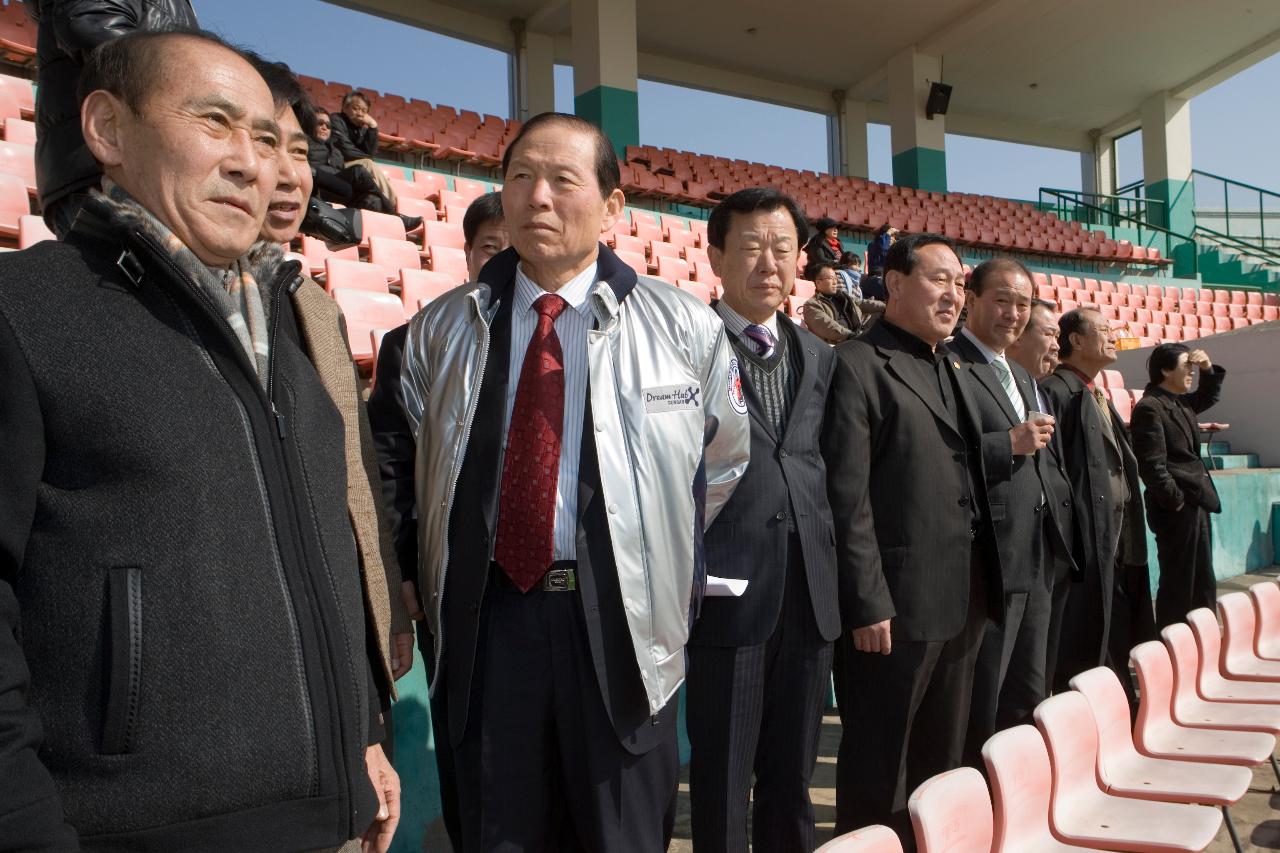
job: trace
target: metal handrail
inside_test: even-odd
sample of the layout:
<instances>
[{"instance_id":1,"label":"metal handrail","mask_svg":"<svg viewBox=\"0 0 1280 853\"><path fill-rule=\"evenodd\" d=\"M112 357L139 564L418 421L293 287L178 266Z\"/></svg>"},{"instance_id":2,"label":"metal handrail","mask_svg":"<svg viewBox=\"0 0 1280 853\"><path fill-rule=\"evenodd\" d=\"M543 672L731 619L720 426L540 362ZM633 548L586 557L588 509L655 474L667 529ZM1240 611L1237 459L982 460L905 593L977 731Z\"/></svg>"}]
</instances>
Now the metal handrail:
<instances>
[{"instance_id":1,"label":"metal handrail","mask_svg":"<svg viewBox=\"0 0 1280 853\"><path fill-rule=\"evenodd\" d=\"M1222 184L1223 205L1221 214L1225 229L1225 234L1200 224L1200 211L1193 211L1197 227L1208 233L1230 238L1248 247L1249 251L1240 253L1256 257L1268 257L1268 251L1265 246L1267 240L1266 225L1268 211L1264 204L1267 197L1280 201L1280 193L1240 181L1193 168L1191 174L1193 182L1199 176ZM1231 188L1241 188L1250 193L1257 193L1256 215L1255 206L1251 203L1246 206L1247 213L1238 209L1236 216L1257 222L1257 234L1247 234L1242 237L1232 234ZM1202 209L1199 200L1196 207ZM1205 210L1206 217L1209 211Z\"/></svg>"},{"instance_id":2,"label":"metal handrail","mask_svg":"<svg viewBox=\"0 0 1280 853\"><path fill-rule=\"evenodd\" d=\"M1102 221L1094 222L1092 216L1086 220L1080 220L1079 206L1088 205L1089 209L1103 211L1105 216L1112 217L1119 216L1148 221L1150 213L1149 205L1164 207L1166 203L1160 200L1136 198L1116 195L1048 187L1041 189L1040 207L1045 207L1043 193L1050 193L1060 199L1064 197L1071 199L1078 205L1077 210L1073 212L1074 218L1086 224L1104 226L1108 223ZM1060 216L1065 217L1067 212L1061 204L1051 204L1048 209L1058 209ZM1086 202L1085 198L1098 200Z\"/></svg>"},{"instance_id":3,"label":"metal handrail","mask_svg":"<svg viewBox=\"0 0 1280 853\"><path fill-rule=\"evenodd\" d=\"M1217 231L1198 224L1195 229L1196 234L1208 234L1213 241L1227 246L1238 254L1258 259L1266 263L1280 266L1280 252L1270 250L1263 246L1248 242L1232 235Z\"/></svg>"},{"instance_id":4,"label":"metal handrail","mask_svg":"<svg viewBox=\"0 0 1280 853\"><path fill-rule=\"evenodd\" d=\"M1216 180L1221 181L1225 184L1235 185L1243 188L1280 199L1280 192L1270 190L1240 181L1235 179L1229 178L1198 169L1191 169L1191 175L1201 175Z\"/></svg>"},{"instance_id":5,"label":"metal handrail","mask_svg":"<svg viewBox=\"0 0 1280 853\"><path fill-rule=\"evenodd\" d=\"M1143 243L1143 230L1150 231L1164 236L1164 257L1173 260L1173 241L1177 240L1192 245L1192 270L1193 276L1198 270L1198 254L1194 237L1178 233L1135 217L1102 208L1072 197L1073 191L1060 191L1042 187L1040 193L1042 198L1047 195L1111 217L1116 220L1121 220L1132 223L1137 227L1139 241ZM1115 239L1117 224L1106 225L1099 223L1102 227L1111 229L1111 239Z\"/></svg>"}]
</instances>

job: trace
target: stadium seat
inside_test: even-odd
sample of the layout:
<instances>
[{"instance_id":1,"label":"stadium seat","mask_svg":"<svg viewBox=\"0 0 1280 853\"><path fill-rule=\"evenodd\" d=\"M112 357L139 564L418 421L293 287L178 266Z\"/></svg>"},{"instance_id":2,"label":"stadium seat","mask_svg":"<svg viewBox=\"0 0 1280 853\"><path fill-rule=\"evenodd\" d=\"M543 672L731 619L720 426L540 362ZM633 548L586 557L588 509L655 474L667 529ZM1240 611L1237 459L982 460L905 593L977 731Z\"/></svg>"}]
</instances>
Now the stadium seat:
<instances>
[{"instance_id":1,"label":"stadium seat","mask_svg":"<svg viewBox=\"0 0 1280 853\"><path fill-rule=\"evenodd\" d=\"M1280 662L1259 657L1256 651L1258 621L1252 597L1243 591L1223 595L1218 601L1218 609L1223 621L1222 672L1226 677L1251 681L1280 681Z\"/></svg>"},{"instance_id":2,"label":"stadium seat","mask_svg":"<svg viewBox=\"0 0 1280 853\"><path fill-rule=\"evenodd\" d=\"M624 250L618 250L616 253L620 260L626 263L639 275L649 275L647 262L643 253Z\"/></svg>"},{"instance_id":3,"label":"stadium seat","mask_svg":"<svg viewBox=\"0 0 1280 853\"><path fill-rule=\"evenodd\" d=\"M674 284L678 280L691 278L690 267L687 261L677 257L659 256L656 264L657 277Z\"/></svg>"},{"instance_id":4,"label":"stadium seat","mask_svg":"<svg viewBox=\"0 0 1280 853\"><path fill-rule=\"evenodd\" d=\"M405 240L407 236L403 220L399 216L366 210L362 210L361 215L363 226L363 237L359 247L365 250L369 249L369 242L372 237L379 236L401 241Z\"/></svg>"},{"instance_id":5,"label":"stadium seat","mask_svg":"<svg viewBox=\"0 0 1280 853\"><path fill-rule=\"evenodd\" d=\"M1098 732L1086 699L1074 690L1051 696L1034 710L1035 722L1050 750L1053 793L1050 809L1050 825L1056 837L1065 842L1100 849L1117 849L1147 853L1158 851L1179 851L1198 853L1207 847L1218 831L1222 819L1217 810L1204 806L1159 802L1112 795L1100 789L1096 771L1098 755Z\"/></svg>"},{"instance_id":6,"label":"stadium seat","mask_svg":"<svg viewBox=\"0 0 1280 853\"><path fill-rule=\"evenodd\" d=\"M427 245L426 254L430 262L430 269L437 272L444 272L454 277L459 281L465 281L468 276L468 272L465 252L461 249L448 246Z\"/></svg>"},{"instance_id":7,"label":"stadium seat","mask_svg":"<svg viewBox=\"0 0 1280 853\"><path fill-rule=\"evenodd\" d=\"M1226 674L1222 651L1222 637L1217 620L1212 611L1206 608L1198 608L1187 614L1187 623L1193 632L1198 652L1197 691L1205 700L1225 702L1253 702L1280 705L1280 683L1275 679L1249 680Z\"/></svg>"},{"instance_id":8,"label":"stadium seat","mask_svg":"<svg viewBox=\"0 0 1280 853\"><path fill-rule=\"evenodd\" d=\"M369 240L369 263L381 266L390 277L389 282L399 277L392 272L403 268L416 269L421 268L421 257L417 246L406 240L398 240L375 236Z\"/></svg>"},{"instance_id":9,"label":"stadium seat","mask_svg":"<svg viewBox=\"0 0 1280 853\"><path fill-rule=\"evenodd\" d=\"M411 268L401 270L400 277L401 298L406 309L415 307L436 298L459 285L461 281L447 273Z\"/></svg>"},{"instance_id":10,"label":"stadium seat","mask_svg":"<svg viewBox=\"0 0 1280 853\"><path fill-rule=\"evenodd\" d=\"M325 261L325 289L332 294L336 289L361 290L383 293L388 293L387 284L391 279L384 268L379 265L330 256Z\"/></svg>"},{"instance_id":11,"label":"stadium seat","mask_svg":"<svg viewBox=\"0 0 1280 853\"><path fill-rule=\"evenodd\" d=\"M416 170L413 174L413 183L423 185L426 189L422 197L427 198L438 195L441 191L448 191L448 179L440 173Z\"/></svg>"},{"instance_id":12,"label":"stadium seat","mask_svg":"<svg viewBox=\"0 0 1280 853\"><path fill-rule=\"evenodd\" d=\"M1161 633L1166 648L1173 663L1174 689L1171 711L1174 721L1180 725L1201 728L1239 730L1280 734L1280 706L1269 704L1217 701L1210 701L1200 696L1197 687L1197 675L1200 664L1195 638L1190 627L1185 623L1175 623L1166 627Z\"/></svg>"},{"instance_id":13,"label":"stadium seat","mask_svg":"<svg viewBox=\"0 0 1280 853\"><path fill-rule=\"evenodd\" d=\"M447 222L426 222L424 226L424 245L454 248L460 250L464 249L465 243L465 238L461 223Z\"/></svg>"},{"instance_id":14,"label":"stadium seat","mask_svg":"<svg viewBox=\"0 0 1280 853\"><path fill-rule=\"evenodd\" d=\"M978 771L969 767L962 767L933 777L922 783L909 797L908 806L919 853L990 853L993 833L992 810L985 781Z\"/></svg>"},{"instance_id":15,"label":"stadium seat","mask_svg":"<svg viewBox=\"0 0 1280 853\"><path fill-rule=\"evenodd\" d=\"M1239 801L1248 789L1254 775L1248 767L1212 762L1198 762L1192 767L1186 762L1142 755L1135 747L1130 726L1130 708L1124 689L1114 671L1107 667L1097 667L1072 677L1070 687L1084 697L1098 730L1098 751L1097 776L1107 793L1139 799L1188 804L1196 803L1220 807L1237 850L1240 846L1228 807Z\"/></svg>"},{"instance_id":16,"label":"stadium seat","mask_svg":"<svg viewBox=\"0 0 1280 853\"><path fill-rule=\"evenodd\" d=\"M1105 369L1100 372L1100 383L1104 389L1116 389L1124 387L1124 381L1123 376L1120 371L1112 369Z\"/></svg>"},{"instance_id":17,"label":"stadium seat","mask_svg":"<svg viewBox=\"0 0 1280 853\"><path fill-rule=\"evenodd\" d=\"M360 364L367 365L373 361L373 349L371 332L375 329L395 329L405 322L405 311L400 299L390 293L356 289L339 288L332 291L332 295L342 312L346 323L353 359Z\"/></svg>"},{"instance_id":18,"label":"stadium seat","mask_svg":"<svg viewBox=\"0 0 1280 853\"><path fill-rule=\"evenodd\" d=\"M1132 412L1132 401L1127 390L1123 388L1111 389L1110 398L1123 424L1128 425Z\"/></svg>"},{"instance_id":19,"label":"stadium seat","mask_svg":"<svg viewBox=\"0 0 1280 853\"><path fill-rule=\"evenodd\" d=\"M1174 671L1168 649L1160 641L1149 641L1136 646L1131 653L1131 660L1137 673L1141 699L1133 737L1135 746L1142 754L1161 758L1188 761L1206 761L1243 766L1253 766L1268 760L1276 745L1275 735L1264 731L1250 731L1182 724L1174 720L1172 713L1174 694Z\"/></svg>"},{"instance_id":20,"label":"stadium seat","mask_svg":"<svg viewBox=\"0 0 1280 853\"><path fill-rule=\"evenodd\" d=\"M416 217L421 217L425 223L437 221L438 213L434 204L430 201L411 196L399 195L396 204L397 213L405 216ZM421 235L422 227L408 233Z\"/></svg>"},{"instance_id":21,"label":"stadium seat","mask_svg":"<svg viewBox=\"0 0 1280 853\"><path fill-rule=\"evenodd\" d=\"M1254 646L1256 654L1261 658L1271 660L1280 660L1280 586L1275 583L1259 583L1250 586L1249 593L1254 603L1258 626Z\"/></svg>"},{"instance_id":22,"label":"stadium seat","mask_svg":"<svg viewBox=\"0 0 1280 853\"><path fill-rule=\"evenodd\" d=\"M19 226L22 217L30 215L31 211L27 188L23 179L15 176L0 174L0 235L13 239L19 237Z\"/></svg>"},{"instance_id":23,"label":"stadium seat","mask_svg":"<svg viewBox=\"0 0 1280 853\"><path fill-rule=\"evenodd\" d=\"M468 204L476 198L489 192L488 185L483 182L459 177L454 177L454 191L464 197Z\"/></svg>"},{"instance_id":24,"label":"stadium seat","mask_svg":"<svg viewBox=\"0 0 1280 853\"><path fill-rule=\"evenodd\" d=\"M321 281L324 277L325 271L325 261L331 257L355 261L359 260L358 249L354 246L337 251L330 250L323 240L306 235L301 235L301 253L306 259L306 267L311 277Z\"/></svg>"},{"instance_id":25,"label":"stadium seat","mask_svg":"<svg viewBox=\"0 0 1280 853\"><path fill-rule=\"evenodd\" d=\"M56 240L56 236L46 225L42 217L31 215L24 215L19 218L18 227L18 249L24 249L38 242L46 240Z\"/></svg>"},{"instance_id":26,"label":"stadium seat","mask_svg":"<svg viewBox=\"0 0 1280 853\"><path fill-rule=\"evenodd\" d=\"M4 141L34 146L36 141L36 132L34 122L15 117L6 117L4 123Z\"/></svg>"},{"instance_id":27,"label":"stadium seat","mask_svg":"<svg viewBox=\"0 0 1280 853\"><path fill-rule=\"evenodd\" d=\"M685 290L697 296L705 303L710 304L714 296L714 292L710 286L699 282L684 279L682 280L677 280L676 284L680 289Z\"/></svg>"},{"instance_id":28,"label":"stadium seat","mask_svg":"<svg viewBox=\"0 0 1280 853\"><path fill-rule=\"evenodd\" d=\"M34 89L30 80L0 74L0 87L9 91L17 101L21 117L29 119L34 117L34 104L35 100Z\"/></svg>"},{"instance_id":29,"label":"stadium seat","mask_svg":"<svg viewBox=\"0 0 1280 853\"><path fill-rule=\"evenodd\" d=\"M1033 725L1020 725L998 732L983 745L982 754L991 784L993 809L993 832L992 853L1069 853L1091 849L1062 843L1053 836L1048 820L1052 789L1052 781L1049 756L1043 738Z\"/></svg>"},{"instance_id":30,"label":"stadium seat","mask_svg":"<svg viewBox=\"0 0 1280 853\"><path fill-rule=\"evenodd\" d=\"M896 833L888 827L881 825L874 825L848 833L835 838L818 848L814 853L903 853L901 842Z\"/></svg>"},{"instance_id":31,"label":"stadium seat","mask_svg":"<svg viewBox=\"0 0 1280 853\"><path fill-rule=\"evenodd\" d=\"M7 142L0 142L0 174L11 175L21 178L29 194L35 194L36 188L34 154L34 146Z\"/></svg>"}]
</instances>

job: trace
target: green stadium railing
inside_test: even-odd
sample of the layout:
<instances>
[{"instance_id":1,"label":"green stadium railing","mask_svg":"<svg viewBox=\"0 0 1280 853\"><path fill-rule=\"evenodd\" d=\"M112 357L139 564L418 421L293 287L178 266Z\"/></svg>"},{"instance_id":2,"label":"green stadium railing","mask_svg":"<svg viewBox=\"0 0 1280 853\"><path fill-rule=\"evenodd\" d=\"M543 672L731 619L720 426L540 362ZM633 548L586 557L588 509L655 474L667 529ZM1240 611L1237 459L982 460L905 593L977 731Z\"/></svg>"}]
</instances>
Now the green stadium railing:
<instances>
[{"instance_id":1,"label":"green stadium railing","mask_svg":"<svg viewBox=\"0 0 1280 853\"><path fill-rule=\"evenodd\" d=\"M1192 173L1195 189L1197 230L1202 230L1212 242L1220 243L1232 250L1268 264L1275 264L1280 256L1280 193L1250 184L1193 168ZM1267 235L1268 220L1271 220L1272 236ZM1207 225L1206 221L1214 222L1214 226Z\"/></svg>"},{"instance_id":2,"label":"green stadium railing","mask_svg":"<svg viewBox=\"0 0 1280 853\"><path fill-rule=\"evenodd\" d=\"M1077 191L1040 188L1040 204L1050 203L1045 209L1053 211L1063 220L1086 221L1077 218L1083 214L1090 224L1104 230L1112 240L1128 238L1117 238L1118 229L1123 228L1136 231L1137 243L1144 246L1162 248L1162 256L1173 261L1175 275L1195 276L1198 270L1198 251L1194 237L1182 234L1152 224L1146 220L1083 200L1083 196L1096 195ZM1148 199L1147 204L1156 203Z\"/></svg>"},{"instance_id":3,"label":"green stadium railing","mask_svg":"<svg viewBox=\"0 0 1280 853\"><path fill-rule=\"evenodd\" d=\"M1056 212L1060 219L1078 221L1082 224L1103 226L1114 225L1116 216L1130 221L1137 220L1149 222L1149 208L1164 207L1163 201L1117 194L1106 194L1059 188L1041 188L1040 209ZM1074 208L1065 201L1073 200L1085 207ZM1053 194L1046 205L1045 193Z\"/></svg>"}]
</instances>

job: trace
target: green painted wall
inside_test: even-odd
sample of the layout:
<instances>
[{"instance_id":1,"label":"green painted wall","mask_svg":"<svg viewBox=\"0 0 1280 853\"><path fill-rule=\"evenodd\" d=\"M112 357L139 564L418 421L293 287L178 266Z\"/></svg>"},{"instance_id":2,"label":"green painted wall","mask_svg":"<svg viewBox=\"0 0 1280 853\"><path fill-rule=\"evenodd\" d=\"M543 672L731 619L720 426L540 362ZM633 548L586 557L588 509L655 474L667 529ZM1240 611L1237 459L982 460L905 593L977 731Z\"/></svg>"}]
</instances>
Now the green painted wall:
<instances>
[{"instance_id":1,"label":"green painted wall","mask_svg":"<svg viewBox=\"0 0 1280 853\"><path fill-rule=\"evenodd\" d=\"M1146 185L1146 195L1148 199L1165 203L1161 205L1149 205L1149 218L1152 223L1182 235L1191 235L1195 227L1194 206L1194 183L1189 180L1166 179Z\"/></svg>"},{"instance_id":2,"label":"green painted wall","mask_svg":"<svg viewBox=\"0 0 1280 853\"><path fill-rule=\"evenodd\" d=\"M611 140L619 156L624 156L626 145L639 145L638 94L633 91L607 86L599 86L575 96L575 113L602 128Z\"/></svg>"},{"instance_id":3,"label":"green painted wall","mask_svg":"<svg viewBox=\"0 0 1280 853\"><path fill-rule=\"evenodd\" d=\"M934 192L947 192L946 160L944 151L921 147L915 147L892 156L893 184Z\"/></svg>"}]
</instances>

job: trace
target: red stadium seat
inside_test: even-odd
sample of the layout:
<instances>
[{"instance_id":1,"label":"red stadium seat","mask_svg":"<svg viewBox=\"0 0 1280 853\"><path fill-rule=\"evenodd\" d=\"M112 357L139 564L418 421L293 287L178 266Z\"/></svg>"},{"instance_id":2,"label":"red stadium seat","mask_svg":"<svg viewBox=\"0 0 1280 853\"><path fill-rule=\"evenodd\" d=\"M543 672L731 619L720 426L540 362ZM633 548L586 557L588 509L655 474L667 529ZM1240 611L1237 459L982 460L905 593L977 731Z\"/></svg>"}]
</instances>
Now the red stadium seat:
<instances>
[{"instance_id":1,"label":"red stadium seat","mask_svg":"<svg viewBox=\"0 0 1280 853\"><path fill-rule=\"evenodd\" d=\"M1127 389L1121 388L1111 389L1110 398L1118 413L1122 422L1127 425L1129 423L1132 412L1132 400Z\"/></svg>"},{"instance_id":2,"label":"red stadium seat","mask_svg":"<svg viewBox=\"0 0 1280 853\"><path fill-rule=\"evenodd\" d=\"M407 310L436 298L461 284L460 280L446 273L417 269L403 269L400 275L401 298Z\"/></svg>"},{"instance_id":3,"label":"red stadium seat","mask_svg":"<svg viewBox=\"0 0 1280 853\"><path fill-rule=\"evenodd\" d=\"M18 229L18 249L24 249L38 242L57 239L55 234L46 226L44 221L41 217L32 215L24 215L19 218Z\"/></svg>"},{"instance_id":4,"label":"red stadium seat","mask_svg":"<svg viewBox=\"0 0 1280 853\"><path fill-rule=\"evenodd\" d=\"M34 114L34 105L35 99L33 86L30 80L0 74L0 87L9 91L17 101L22 118L32 118Z\"/></svg>"},{"instance_id":5,"label":"red stadium seat","mask_svg":"<svg viewBox=\"0 0 1280 853\"><path fill-rule=\"evenodd\" d=\"M1025 851L1050 851L1066 853L1091 849L1065 844L1054 838L1048 820L1052 789L1050 761L1044 740L1034 726L1020 725L997 733L984 744L982 753L991 783L994 818L992 853L1021 853Z\"/></svg>"},{"instance_id":6,"label":"red stadium seat","mask_svg":"<svg viewBox=\"0 0 1280 853\"><path fill-rule=\"evenodd\" d=\"M36 130L33 122L15 117L9 117L4 120L4 137L5 141L21 144L34 146L36 141Z\"/></svg>"},{"instance_id":7,"label":"red stadium seat","mask_svg":"<svg viewBox=\"0 0 1280 853\"><path fill-rule=\"evenodd\" d=\"M1187 613L1187 622L1194 635L1199 657L1199 666L1196 685L1199 695L1210 701L1257 703L1280 705L1280 678L1248 679L1227 672L1222 649L1222 635L1215 614L1207 608L1198 608ZM1236 666L1244 666L1238 660Z\"/></svg>"},{"instance_id":8,"label":"red stadium seat","mask_svg":"<svg viewBox=\"0 0 1280 853\"><path fill-rule=\"evenodd\" d=\"M19 237L19 224L22 217L30 215L31 211L27 188L23 179L15 176L0 174L0 235L11 238Z\"/></svg>"},{"instance_id":9,"label":"red stadium seat","mask_svg":"<svg viewBox=\"0 0 1280 853\"><path fill-rule=\"evenodd\" d=\"M391 279L383 267L373 264L330 256L325 261L326 274L324 283L325 289L332 293L335 289L365 290L384 293L388 292L387 282Z\"/></svg>"},{"instance_id":10,"label":"red stadium seat","mask_svg":"<svg viewBox=\"0 0 1280 853\"><path fill-rule=\"evenodd\" d=\"M630 266L639 275L648 275L648 265L643 253L624 250L618 250L616 253L619 258Z\"/></svg>"},{"instance_id":11,"label":"red stadium seat","mask_svg":"<svg viewBox=\"0 0 1280 853\"><path fill-rule=\"evenodd\" d=\"M355 289L339 288L332 292L333 297L342 311L346 323L353 359L362 364L370 364L373 359L372 331L376 329L393 329L403 324L405 319L405 311L400 299L389 293Z\"/></svg>"},{"instance_id":12,"label":"red stadium seat","mask_svg":"<svg viewBox=\"0 0 1280 853\"><path fill-rule=\"evenodd\" d=\"M7 142L0 142L0 174L14 175L22 179L27 190L31 194L36 193L34 154L34 146Z\"/></svg>"},{"instance_id":13,"label":"red stadium seat","mask_svg":"<svg viewBox=\"0 0 1280 853\"><path fill-rule=\"evenodd\" d=\"M391 275L392 271L405 268L416 269L421 268L421 257L417 246L405 240L395 240L384 237L371 237L369 248L369 261L373 264L381 266L391 276L388 280L394 280L397 276Z\"/></svg>"},{"instance_id":14,"label":"red stadium seat","mask_svg":"<svg viewBox=\"0 0 1280 853\"><path fill-rule=\"evenodd\" d=\"M462 196L466 199L468 204L476 198L489 192L488 186L484 183L479 181L458 177L454 177L454 191Z\"/></svg>"},{"instance_id":15,"label":"red stadium seat","mask_svg":"<svg viewBox=\"0 0 1280 853\"><path fill-rule=\"evenodd\" d=\"M1222 596L1218 602L1218 609L1223 621L1223 634L1221 668L1224 675L1229 678L1250 681L1280 682L1280 661L1262 658L1256 652L1258 622L1253 599L1245 592L1236 592Z\"/></svg>"},{"instance_id":16,"label":"red stadium seat","mask_svg":"<svg viewBox=\"0 0 1280 853\"><path fill-rule=\"evenodd\" d=\"M685 279L681 280L677 280L676 284L680 289L685 290L699 297L705 303L710 304L713 298L713 292L710 286L702 283Z\"/></svg>"},{"instance_id":17,"label":"red stadium seat","mask_svg":"<svg viewBox=\"0 0 1280 853\"><path fill-rule=\"evenodd\" d=\"M1205 698L1198 691L1198 675L1201 665L1195 637L1190 626L1182 621L1168 626L1160 633L1173 664L1174 690L1171 712L1174 721L1180 725L1201 728L1262 732L1274 735L1280 734L1280 705L1216 700Z\"/></svg>"},{"instance_id":18,"label":"red stadium seat","mask_svg":"<svg viewBox=\"0 0 1280 853\"><path fill-rule=\"evenodd\" d=\"M465 237L461 223L447 222L426 222L424 226L424 245L447 247L463 250L465 245Z\"/></svg>"},{"instance_id":19,"label":"red stadium seat","mask_svg":"<svg viewBox=\"0 0 1280 853\"><path fill-rule=\"evenodd\" d=\"M690 278L690 267L687 261L677 257L659 256L656 264L657 277L674 284L677 280Z\"/></svg>"},{"instance_id":20,"label":"red stadium seat","mask_svg":"<svg viewBox=\"0 0 1280 853\"><path fill-rule=\"evenodd\" d=\"M991 853L993 833L992 809L985 781L978 771L969 767L963 767L933 777L922 783L909 797L908 806L919 853Z\"/></svg>"},{"instance_id":21,"label":"red stadium seat","mask_svg":"<svg viewBox=\"0 0 1280 853\"><path fill-rule=\"evenodd\" d=\"M323 241L318 238L301 235L301 253L306 259L306 266L310 276L319 280L324 277L326 260L331 257L355 261L359 260L358 249L354 246L334 252L329 249Z\"/></svg>"},{"instance_id":22,"label":"red stadium seat","mask_svg":"<svg viewBox=\"0 0 1280 853\"><path fill-rule=\"evenodd\" d=\"M1255 640L1255 652L1261 658L1272 660L1280 660L1280 585L1273 583L1260 583L1249 586L1249 592L1254 601L1259 625Z\"/></svg>"},{"instance_id":23,"label":"red stadium seat","mask_svg":"<svg viewBox=\"0 0 1280 853\"><path fill-rule=\"evenodd\" d=\"M899 838L893 830L883 825L874 825L848 833L835 838L818 848L814 853L902 853L903 849Z\"/></svg>"},{"instance_id":24,"label":"red stadium seat","mask_svg":"<svg viewBox=\"0 0 1280 853\"><path fill-rule=\"evenodd\" d=\"M366 210L362 210L361 215L363 226L363 238L359 247L367 250L369 246L369 240L376 235L402 241L406 239L406 232L403 220L397 215L387 214Z\"/></svg>"},{"instance_id":25,"label":"red stadium seat","mask_svg":"<svg viewBox=\"0 0 1280 853\"><path fill-rule=\"evenodd\" d=\"M805 279L797 278L794 282L792 296L800 301L801 305L810 298L814 296L816 292L816 288L813 282Z\"/></svg>"},{"instance_id":26,"label":"red stadium seat","mask_svg":"<svg viewBox=\"0 0 1280 853\"><path fill-rule=\"evenodd\" d=\"M465 253L462 249L448 246L428 245L426 252L432 271L447 273L461 281L468 280L468 271Z\"/></svg>"}]
</instances>

